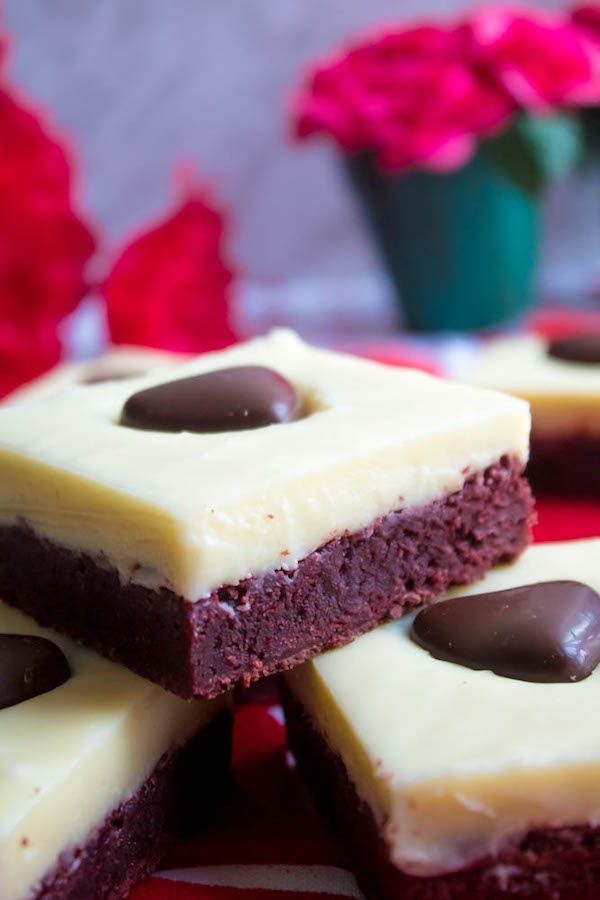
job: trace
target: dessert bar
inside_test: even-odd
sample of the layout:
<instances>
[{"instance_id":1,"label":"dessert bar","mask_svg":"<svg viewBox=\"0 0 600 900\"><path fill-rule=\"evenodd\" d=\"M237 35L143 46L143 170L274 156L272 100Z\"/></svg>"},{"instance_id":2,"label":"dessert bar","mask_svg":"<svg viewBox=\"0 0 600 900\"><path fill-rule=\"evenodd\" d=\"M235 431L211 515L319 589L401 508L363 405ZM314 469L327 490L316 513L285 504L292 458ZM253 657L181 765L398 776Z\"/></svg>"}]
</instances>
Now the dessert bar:
<instances>
[{"instance_id":1,"label":"dessert bar","mask_svg":"<svg viewBox=\"0 0 600 900\"><path fill-rule=\"evenodd\" d=\"M66 900L85 897L117 899L126 896L136 881L154 869L174 840L193 827L198 828L227 786L231 721L227 699L186 702L121 667L40 626L20 612L0 604L0 897L4 900Z\"/></svg>"},{"instance_id":2,"label":"dessert bar","mask_svg":"<svg viewBox=\"0 0 600 900\"><path fill-rule=\"evenodd\" d=\"M134 379L76 386L0 410L0 590L6 600L45 624L68 634L183 697L209 696L295 665L434 598L450 585L475 580L495 563L516 556L530 539L531 497L523 472L528 450L529 411L517 398L444 381L411 369L398 369L308 346L291 332L277 331L268 336Z\"/></svg>"},{"instance_id":3,"label":"dessert bar","mask_svg":"<svg viewBox=\"0 0 600 900\"><path fill-rule=\"evenodd\" d=\"M600 606L599 539L532 546L512 565L499 567L473 587L455 589L428 609L379 628L347 647L327 653L282 677L291 749L320 806L342 835L353 867L369 900L423 900L521 898L590 900L600 895L600 668Z\"/></svg>"},{"instance_id":4,"label":"dessert bar","mask_svg":"<svg viewBox=\"0 0 600 900\"><path fill-rule=\"evenodd\" d=\"M596 464L600 447L600 334L582 334L552 340L530 335L493 341L484 349L467 377L470 383L508 392L527 400L531 405L532 421L530 457L527 473L534 491L542 493L600 496L600 467Z\"/></svg>"}]
</instances>

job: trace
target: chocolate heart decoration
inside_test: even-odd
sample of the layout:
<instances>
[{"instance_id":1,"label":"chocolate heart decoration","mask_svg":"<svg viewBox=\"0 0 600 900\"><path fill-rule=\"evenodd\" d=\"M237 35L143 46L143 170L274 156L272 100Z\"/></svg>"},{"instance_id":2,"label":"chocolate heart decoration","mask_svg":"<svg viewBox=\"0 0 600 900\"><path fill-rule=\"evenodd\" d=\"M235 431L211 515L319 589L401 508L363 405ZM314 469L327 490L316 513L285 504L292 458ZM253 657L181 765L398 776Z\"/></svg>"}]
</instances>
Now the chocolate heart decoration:
<instances>
[{"instance_id":1,"label":"chocolate heart decoration","mask_svg":"<svg viewBox=\"0 0 600 900\"><path fill-rule=\"evenodd\" d=\"M455 597L423 609L414 619L411 630L411 638L434 657L478 670L486 669L505 677L532 682L573 682L588 677L600 661L600 596L587 585L571 581L555 581L524 586L496 592Z\"/></svg>"},{"instance_id":2,"label":"chocolate heart decoration","mask_svg":"<svg viewBox=\"0 0 600 900\"><path fill-rule=\"evenodd\" d=\"M553 340L547 345L547 355L560 360L582 364L600 364L600 333L586 333L577 334Z\"/></svg>"},{"instance_id":3,"label":"chocolate heart decoration","mask_svg":"<svg viewBox=\"0 0 600 900\"><path fill-rule=\"evenodd\" d=\"M0 709L10 707L52 690L67 681L71 675L69 665L60 648L50 641L41 637L16 634L0 634Z\"/></svg>"},{"instance_id":4,"label":"chocolate heart decoration","mask_svg":"<svg viewBox=\"0 0 600 900\"><path fill-rule=\"evenodd\" d=\"M132 395L126 402L119 423L129 427L155 431L209 433L252 429L272 424L291 422L300 416L301 404L298 394L292 384L274 370L258 366L243 366L218 370L158 385Z\"/></svg>"}]
</instances>

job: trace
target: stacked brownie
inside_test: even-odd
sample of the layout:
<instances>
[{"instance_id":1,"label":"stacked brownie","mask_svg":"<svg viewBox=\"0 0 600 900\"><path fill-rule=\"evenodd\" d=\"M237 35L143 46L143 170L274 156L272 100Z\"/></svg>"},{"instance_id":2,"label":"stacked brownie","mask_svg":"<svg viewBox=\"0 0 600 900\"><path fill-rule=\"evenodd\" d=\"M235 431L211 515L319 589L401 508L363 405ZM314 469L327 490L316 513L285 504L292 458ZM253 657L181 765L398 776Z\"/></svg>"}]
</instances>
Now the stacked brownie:
<instances>
[{"instance_id":1,"label":"stacked brownie","mask_svg":"<svg viewBox=\"0 0 600 900\"><path fill-rule=\"evenodd\" d=\"M124 897L141 876L152 872L170 845L197 822L224 789L228 760L230 721L228 697L189 704L123 668L37 624L23 613L0 605L0 896L2 900Z\"/></svg>"},{"instance_id":2,"label":"stacked brownie","mask_svg":"<svg viewBox=\"0 0 600 900\"><path fill-rule=\"evenodd\" d=\"M483 349L467 377L470 383L514 394L529 402L532 415L531 451L527 474L536 493L600 497L600 468L597 463L600 446L600 334L574 334L549 341L533 334L494 340Z\"/></svg>"},{"instance_id":3,"label":"stacked brownie","mask_svg":"<svg viewBox=\"0 0 600 900\"><path fill-rule=\"evenodd\" d=\"M366 897L414 900L487 900L500 897L591 900L600 896L600 668L600 600L599 539L532 546L513 565L500 567L474 586L457 589L424 611L378 629L345 648L321 657L286 675L284 693L290 744L321 808L341 832Z\"/></svg>"},{"instance_id":4,"label":"stacked brownie","mask_svg":"<svg viewBox=\"0 0 600 900\"><path fill-rule=\"evenodd\" d=\"M41 635L62 651L73 676L36 697L17 699L0 713L1 733L19 733L10 760L21 754L42 704L69 717L74 707L93 727L107 707L122 722L121 708L133 709L123 749L123 779L93 806L78 832L54 826L63 816L59 806L47 817L40 806L55 775L33 777L19 794L11 774L5 787L13 811L0 835L0 858L13 858L12 842L31 837L20 824L21 811L40 809L35 841L45 849L35 871L22 866L1 897L77 897L77 872L96 873L95 897L119 897L153 861L171 833L177 794L171 775L180 751L199 731L196 753L216 742L204 726L218 717L224 693L268 674L290 669L435 599L452 585L473 583L493 566L516 558L530 540L531 498L523 473L528 451L529 413L524 401L487 390L445 382L416 371L394 369L309 347L290 332L279 331L238 347L127 378L91 379L14 403L0 410L0 595L21 614L4 609L7 632ZM84 737L61 748L60 760L85 759ZM69 729L60 718L47 740L61 742ZM160 739L163 703L165 723L183 722ZM69 699L79 678L85 679L77 705ZM89 678L69 659L89 659ZM126 760L146 748L135 772ZM157 728L150 743L145 738L148 716ZM129 827L119 865L119 836ZM111 682L123 707L112 705ZM81 650L58 632L92 649ZM147 833L131 837L142 823ZM397 708L387 713L400 723Z\"/></svg>"}]
</instances>

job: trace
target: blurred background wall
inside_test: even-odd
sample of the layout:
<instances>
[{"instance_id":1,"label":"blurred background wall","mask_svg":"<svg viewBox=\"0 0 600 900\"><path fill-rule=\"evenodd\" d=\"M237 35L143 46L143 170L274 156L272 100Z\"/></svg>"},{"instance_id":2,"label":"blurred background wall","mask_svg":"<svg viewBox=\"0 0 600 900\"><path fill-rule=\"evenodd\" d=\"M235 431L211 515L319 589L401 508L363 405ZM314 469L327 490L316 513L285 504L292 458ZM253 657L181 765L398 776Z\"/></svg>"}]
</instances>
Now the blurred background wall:
<instances>
[{"instance_id":1,"label":"blurred background wall","mask_svg":"<svg viewBox=\"0 0 600 900\"><path fill-rule=\"evenodd\" d=\"M369 244L330 148L317 142L297 147L288 141L285 104L307 60L332 48L345 37L378 21L454 10L465 5L450 0L210 0L4 0L6 27L14 34L13 75L20 84L53 111L56 120L76 135L85 171L84 191L87 204L114 240L119 240L132 226L165 209L171 194L170 171L173 162L183 156L196 160L200 174L211 179L233 214L232 248L251 280L263 286L282 280L316 278L346 285L344 302L351 303L356 284L368 284L367 294L379 294L369 280L374 265ZM600 185L598 177L593 191L585 179L558 186L547 199L546 234L541 280L545 294L576 297L600 277ZM354 279L352 291L345 277L366 274L366 282Z\"/></svg>"}]
</instances>

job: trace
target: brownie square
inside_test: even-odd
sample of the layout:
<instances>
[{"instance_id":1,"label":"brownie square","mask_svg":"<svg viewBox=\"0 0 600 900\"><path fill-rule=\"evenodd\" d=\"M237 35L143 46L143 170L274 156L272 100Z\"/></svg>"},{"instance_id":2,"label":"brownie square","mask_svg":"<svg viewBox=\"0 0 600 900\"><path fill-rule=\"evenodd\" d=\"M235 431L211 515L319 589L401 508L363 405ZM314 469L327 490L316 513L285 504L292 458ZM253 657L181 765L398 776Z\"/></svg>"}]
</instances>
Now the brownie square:
<instances>
[{"instance_id":1,"label":"brownie square","mask_svg":"<svg viewBox=\"0 0 600 900\"><path fill-rule=\"evenodd\" d=\"M600 468L597 463L600 446L600 340L594 335L575 336L553 342L534 335L493 340L481 353L466 377L469 382L475 385L508 392L529 402L532 414L531 448L527 474L535 492L549 495L600 496ZM566 352L567 359L552 355L554 347L557 353ZM589 353L595 347L596 353Z\"/></svg>"},{"instance_id":2,"label":"brownie square","mask_svg":"<svg viewBox=\"0 0 600 900\"><path fill-rule=\"evenodd\" d=\"M530 539L531 497L522 473L527 457L529 414L525 403L510 397L446 382L413 370L396 369L309 347L290 332L279 331L248 343L139 378L66 388L53 396L0 409L0 588L7 601L184 697L209 696L294 665L437 596L450 584L478 579L493 564L517 555ZM121 425L123 408L133 394L170 383L244 366L266 367L287 380L300 399L300 413L291 421L236 431L169 432Z\"/></svg>"},{"instance_id":3,"label":"brownie square","mask_svg":"<svg viewBox=\"0 0 600 900\"><path fill-rule=\"evenodd\" d=\"M348 848L349 860L367 897L382 900L400 897L417 900L489 900L493 898L595 898L599 893L600 831L596 814L600 803L600 728L597 713L600 691L600 670L577 682L548 683L525 681L435 658L409 638L412 616L382 627L347 647L324 655L283 676L282 687L290 745L320 808L340 833ZM548 581L577 581L600 590L597 562L600 539L532 546L511 566L499 567L474 587L455 589L450 595L480 594Z\"/></svg>"},{"instance_id":4,"label":"brownie square","mask_svg":"<svg viewBox=\"0 0 600 900\"><path fill-rule=\"evenodd\" d=\"M226 791L230 759L231 716L229 699L186 702L121 667L39 625L20 612L0 604L0 896L5 900L66 900L85 897L117 899L126 896L135 882L152 871L175 840L200 825Z\"/></svg>"}]
</instances>

